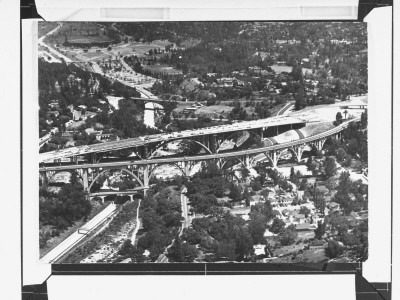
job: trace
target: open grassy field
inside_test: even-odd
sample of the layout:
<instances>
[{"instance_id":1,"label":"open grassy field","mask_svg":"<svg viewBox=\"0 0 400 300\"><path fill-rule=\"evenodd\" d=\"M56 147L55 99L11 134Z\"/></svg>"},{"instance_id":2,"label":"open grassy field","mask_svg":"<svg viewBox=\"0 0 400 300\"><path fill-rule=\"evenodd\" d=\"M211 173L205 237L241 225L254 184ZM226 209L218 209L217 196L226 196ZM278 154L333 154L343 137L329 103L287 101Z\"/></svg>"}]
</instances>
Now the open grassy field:
<instances>
[{"instance_id":1,"label":"open grassy field","mask_svg":"<svg viewBox=\"0 0 400 300\"><path fill-rule=\"evenodd\" d=\"M179 45L180 47L184 47L188 48L193 47L200 43L201 41L202 40L194 39L189 39L182 41Z\"/></svg>"},{"instance_id":2,"label":"open grassy field","mask_svg":"<svg viewBox=\"0 0 400 300\"><path fill-rule=\"evenodd\" d=\"M76 58L83 61L92 60L101 60L106 58L110 56L106 53L103 52L89 51L87 52L81 53L76 56Z\"/></svg>"},{"instance_id":3,"label":"open grassy field","mask_svg":"<svg viewBox=\"0 0 400 300\"><path fill-rule=\"evenodd\" d=\"M182 74L182 71L175 69L172 67L165 65L151 65L147 66L144 66L144 69L148 70L155 73L165 73L169 75Z\"/></svg>"},{"instance_id":4,"label":"open grassy field","mask_svg":"<svg viewBox=\"0 0 400 300\"><path fill-rule=\"evenodd\" d=\"M160 48L162 50L166 47L164 46L171 44L169 41L165 40L157 40L150 43L134 42L129 42L129 43L112 46L112 48L110 52L111 55L123 55L121 56L132 55L143 56L151 49L156 49Z\"/></svg>"},{"instance_id":5,"label":"open grassy field","mask_svg":"<svg viewBox=\"0 0 400 300\"><path fill-rule=\"evenodd\" d=\"M103 28L97 24L93 23L77 22L67 22L54 34L50 36L46 37L45 41L52 43L64 43L66 39L72 43L77 43L88 44L94 42L113 42L109 37L105 35L105 32Z\"/></svg>"}]
</instances>

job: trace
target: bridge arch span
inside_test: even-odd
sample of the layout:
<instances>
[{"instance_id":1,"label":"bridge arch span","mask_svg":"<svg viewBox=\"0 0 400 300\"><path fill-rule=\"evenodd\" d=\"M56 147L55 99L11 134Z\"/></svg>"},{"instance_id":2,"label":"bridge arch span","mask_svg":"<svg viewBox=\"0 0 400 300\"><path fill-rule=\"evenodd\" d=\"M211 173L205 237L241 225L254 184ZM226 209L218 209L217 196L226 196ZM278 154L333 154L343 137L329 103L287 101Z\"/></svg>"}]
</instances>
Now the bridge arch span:
<instances>
[{"instance_id":1,"label":"bridge arch span","mask_svg":"<svg viewBox=\"0 0 400 300\"><path fill-rule=\"evenodd\" d=\"M230 157L223 159L223 162L222 160L220 165L221 171L225 167L227 162L229 161L233 161L238 160L239 162L242 166L242 167L247 168L245 162L239 157Z\"/></svg>"},{"instance_id":2,"label":"bridge arch span","mask_svg":"<svg viewBox=\"0 0 400 300\"><path fill-rule=\"evenodd\" d=\"M221 143L219 145L218 150L217 148L216 153L219 153L221 147L220 147L224 142L228 141L238 133L238 132L233 132L235 133L231 133L228 137L223 139ZM246 132L260 140L261 140L261 136L252 130L241 130L240 132ZM236 143L235 144L236 146Z\"/></svg>"},{"instance_id":3,"label":"bridge arch span","mask_svg":"<svg viewBox=\"0 0 400 300\"><path fill-rule=\"evenodd\" d=\"M203 144L198 141L190 139L178 139L174 140L169 140L164 142L157 146L157 148L152 152L148 158L149 159L155 158L154 157L158 150L159 150L166 145L172 142L179 141L188 141L188 142L197 144L203 148L206 151L210 154L213 154L211 150Z\"/></svg>"},{"instance_id":4,"label":"bridge arch span","mask_svg":"<svg viewBox=\"0 0 400 300\"><path fill-rule=\"evenodd\" d=\"M254 166L255 165L259 162L260 162L269 161L273 166L274 164L274 163L273 159L268 152L263 152L258 154L257 154L253 156L250 160L250 165ZM266 159L263 159L260 161L257 158L261 156L262 156Z\"/></svg>"},{"instance_id":5,"label":"bridge arch span","mask_svg":"<svg viewBox=\"0 0 400 300\"><path fill-rule=\"evenodd\" d=\"M284 149L278 154L278 155L276 159L276 163L277 165L279 161L282 155L282 154L290 152L292 155L296 160L296 161L300 161L299 160L298 156L296 152L293 148L289 147Z\"/></svg>"},{"instance_id":6,"label":"bridge arch span","mask_svg":"<svg viewBox=\"0 0 400 300\"><path fill-rule=\"evenodd\" d=\"M49 176L48 181L50 183L54 176L58 174L63 172L67 172L71 174L72 177L72 172L74 172L75 170L75 172L80 179L83 180L83 178L80 172L73 169L70 170L60 170L54 171L54 173Z\"/></svg>"},{"instance_id":7,"label":"bridge arch span","mask_svg":"<svg viewBox=\"0 0 400 300\"><path fill-rule=\"evenodd\" d=\"M142 181L133 173L127 169L123 168L114 168L110 169L106 169L100 172L93 180L88 187L87 191L88 189L89 193L91 189L94 184L101 175L106 173L107 172L111 170L119 170L122 172L124 172L130 175L137 180L141 187L144 187L144 185Z\"/></svg>"},{"instance_id":8,"label":"bridge arch span","mask_svg":"<svg viewBox=\"0 0 400 300\"><path fill-rule=\"evenodd\" d=\"M304 145L304 146L300 148L297 154L298 161L300 162L303 158L303 154L306 152L314 153L318 153L318 147L313 142L309 142L305 144Z\"/></svg>"},{"instance_id":9,"label":"bridge arch span","mask_svg":"<svg viewBox=\"0 0 400 300\"><path fill-rule=\"evenodd\" d=\"M183 176L187 176L186 172L185 171L178 163L170 162L171 163L167 163L157 164L152 168L150 173L149 176L148 180L150 181L155 175L155 170L161 167L162 166L166 165L173 166L180 170Z\"/></svg>"}]
</instances>

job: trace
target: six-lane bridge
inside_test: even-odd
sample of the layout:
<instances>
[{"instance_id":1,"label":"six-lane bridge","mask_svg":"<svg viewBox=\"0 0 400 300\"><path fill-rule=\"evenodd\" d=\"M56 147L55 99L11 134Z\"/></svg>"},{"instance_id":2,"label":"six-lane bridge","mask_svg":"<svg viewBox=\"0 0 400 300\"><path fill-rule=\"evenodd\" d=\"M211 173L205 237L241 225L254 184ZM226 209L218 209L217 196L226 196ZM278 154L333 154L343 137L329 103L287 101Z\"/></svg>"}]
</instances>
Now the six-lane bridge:
<instances>
[{"instance_id":1,"label":"six-lane bridge","mask_svg":"<svg viewBox=\"0 0 400 300\"><path fill-rule=\"evenodd\" d=\"M156 134L110 142L69 148L42 153L39 156L39 163L46 163L57 162L67 158L72 162L77 162L78 158L84 156L87 161L93 163L100 162L101 159L111 153L116 153L128 155L133 154L142 159L151 159L155 157L158 150L172 142L183 140L195 144L203 149L203 153L215 154L223 150L222 145L236 135L246 133L258 140L262 140L266 136L274 136L289 130L302 128L308 123L313 122L306 118L283 116L277 116L272 118L243 122L239 122L231 124L177 132Z\"/></svg>"},{"instance_id":2,"label":"six-lane bridge","mask_svg":"<svg viewBox=\"0 0 400 300\"><path fill-rule=\"evenodd\" d=\"M127 194L146 193L151 179L155 175L155 171L161 166L166 165L170 165L179 169L183 176L190 176L193 167L200 162L210 161L214 161L220 169L227 169L239 164L243 168L250 168L255 165L258 161L269 161L273 167L277 166L278 162L284 154L290 152L297 161L302 160L303 152L311 148L317 150L321 150L326 142L329 138L340 138L342 132L351 122L359 122L360 118L357 118L346 121L331 129L319 134L289 142L251 149L219 153L209 153L185 157L171 157L155 158L151 157L129 161L101 163L96 162L92 163L41 167L39 169L42 184L46 185L49 179L55 174L62 171L69 171L76 170L81 177L85 191L87 192L89 197L101 196L102 197L113 194ZM136 186L126 191L122 191L110 189L105 191L99 190L98 181L106 174L117 169L123 174L135 182Z\"/></svg>"}]
</instances>

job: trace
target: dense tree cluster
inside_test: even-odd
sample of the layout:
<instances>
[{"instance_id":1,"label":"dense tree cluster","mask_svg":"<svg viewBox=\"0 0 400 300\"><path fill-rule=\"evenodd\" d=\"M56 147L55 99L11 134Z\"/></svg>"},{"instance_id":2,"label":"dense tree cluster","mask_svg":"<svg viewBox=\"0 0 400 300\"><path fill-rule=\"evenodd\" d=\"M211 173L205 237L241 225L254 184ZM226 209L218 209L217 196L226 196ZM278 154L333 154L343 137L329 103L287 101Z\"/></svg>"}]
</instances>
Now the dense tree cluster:
<instances>
[{"instance_id":1,"label":"dense tree cluster","mask_svg":"<svg viewBox=\"0 0 400 300\"><path fill-rule=\"evenodd\" d=\"M44 189L40 189L39 202L39 215L40 227L48 225L53 227L54 235L58 235L62 231L66 229L76 221L81 220L86 220L90 213L92 208L91 203L87 200L83 191L83 187L79 182L76 174L72 174L71 178L69 183L62 186L57 194L51 193ZM42 244L43 248L45 245L45 239Z\"/></svg>"},{"instance_id":2,"label":"dense tree cluster","mask_svg":"<svg viewBox=\"0 0 400 300\"><path fill-rule=\"evenodd\" d=\"M234 120L245 120L248 118L246 110L242 107L240 102L239 101L235 101L234 103L233 101L233 108L230 112L229 115L229 119Z\"/></svg>"},{"instance_id":3,"label":"dense tree cluster","mask_svg":"<svg viewBox=\"0 0 400 300\"><path fill-rule=\"evenodd\" d=\"M336 187L337 193L335 194L334 201L340 204L345 214L349 214L353 211L358 211L362 210L367 209L368 205L367 190L367 186L359 181L351 181L350 176L348 172L344 172L340 174L338 186Z\"/></svg>"},{"instance_id":4,"label":"dense tree cluster","mask_svg":"<svg viewBox=\"0 0 400 300\"><path fill-rule=\"evenodd\" d=\"M213 213L216 207L220 206L217 200L217 197L223 197L229 194L233 187L227 179L225 172L218 168L218 166L210 162L204 162L199 172L194 175L192 180L187 183L187 194L192 210L196 213L201 213L208 214Z\"/></svg>"},{"instance_id":5,"label":"dense tree cluster","mask_svg":"<svg viewBox=\"0 0 400 300\"><path fill-rule=\"evenodd\" d=\"M149 189L144 200L141 205L140 213L140 217L142 221L142 228L140 231L141 235L137 243L137 247L142 254L146 250L150 251L149 260L154 262L159 256L172 241L177 233L180 226L182 218L181 213L181 206L180 197L174 196L173 191L164 184L156 184Z\"/></svg>"},{"instance_id":6,"label":"dense tree cluster","mask_svg":"<svg viewBox=\"0 0 400 300\"><path fill-rule=\"evenodd\" d=\"M113 130L122 137L134 137L146 134L158 133L158 130L146 127L143 123L143 119L144 108L143 103L127 99L131 97L140 97L140 93L133 88L128 87L116 81L112 84L105 78L98 74L86 71L73 64L51 64L39 59L39 129L49 131L51 127L58 127L60 136L52 138L51 144L46 146L41 152L52 150L65 144L66 140L61 138L61 133L65 131L65 122L72 119L72 112L67 106L72 104L76 110L79 105L85 105L88 109L96 112L95 118L88 118L82 126L77 129L78 133L74 136L75 144L78 145L90 144L94 142L94 136L88 136L83 130L99 123L107 130ZM119 110L115 110L109 115L110 108L104 95L112 93L116 96L124 97L119 104ZM165 103L168 116L175 106L173 102ZM53 108L49 107L50 101L55 99L58 100L59 108ZM45 121L50 119L53 123L50 125ZM57 115L53 110L58 112Z\"/></svg>"},{"instance_id":7,"label":"dense tree cluster","mask_svg":"<svg viewBox=\"0 0 400 300\"><path fill-rule=\"evenodd\" d=\"M122 132L124 138L130 138L139 136L147 134L152 134L159 133L159 130L148 127L143 123L142 115L137 113L142 110L139 105L130 100L124 99L119 101L119 109L114 111L110 118L110 122L112 127Z\"/></svg>"}]
</instances>

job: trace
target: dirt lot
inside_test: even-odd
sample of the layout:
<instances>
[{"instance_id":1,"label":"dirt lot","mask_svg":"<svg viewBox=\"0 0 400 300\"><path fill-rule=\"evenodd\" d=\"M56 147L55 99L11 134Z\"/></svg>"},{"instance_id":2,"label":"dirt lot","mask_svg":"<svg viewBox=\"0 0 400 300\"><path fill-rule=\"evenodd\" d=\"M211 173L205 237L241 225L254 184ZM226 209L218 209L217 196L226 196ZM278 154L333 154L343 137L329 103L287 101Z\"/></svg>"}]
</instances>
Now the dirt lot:
<instances>
[{"instance_id":1,"label":"dirt lot","mask_svg":"<svg viewBox=\"0 0 400 300\"><path fill-rule=\"evenodd\" d=\"M272 65L271 68L275 73L279 74L283 72L287 72L290 73L292 69L292 67L288 66L282 66L276 65Z\"/></svg>"},{"instance_id":2,"label":"dirt lot","mask_svg":"<svg viewBox=\"0 0 400 300\"><path fill-rule=\"evenodd\" d=\"M302 116L307 117L314 116L321 121L332 121L336 119L336 113L341 112L344 119L345 117L344 112L347 110L346 118L348 119L351 117L356 117L360 116L364 109L352 108L354 109L348 109L344 108L348 105L357 104L357 105L362 104L367 104L368 100L368 95L362 95L364 96L350 97L350 100L338 102L338 103L314 106L310 106L296 112L289 114L292 116Z\"/></svg>"}]
</instances>

